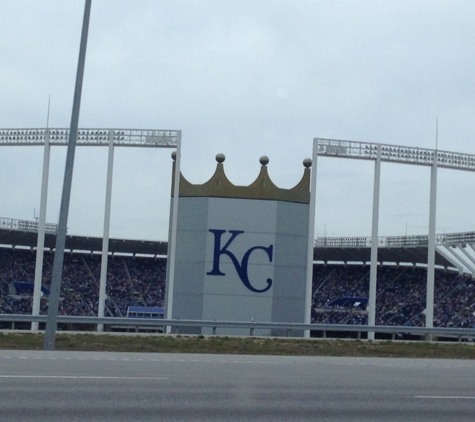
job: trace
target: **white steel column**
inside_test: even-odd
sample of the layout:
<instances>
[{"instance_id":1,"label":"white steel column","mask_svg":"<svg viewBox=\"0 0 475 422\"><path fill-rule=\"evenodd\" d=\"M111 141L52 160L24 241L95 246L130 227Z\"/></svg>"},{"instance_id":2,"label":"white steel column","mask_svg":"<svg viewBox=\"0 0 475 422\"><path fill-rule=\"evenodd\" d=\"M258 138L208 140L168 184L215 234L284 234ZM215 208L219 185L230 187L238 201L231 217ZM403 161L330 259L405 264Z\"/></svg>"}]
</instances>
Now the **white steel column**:
<instances>
[{"instance_id":1,"label":"white steel column","mask_svg":"<svg viewBox=\"0 0 475 422\"><path fill-rule=\"evenodd\" d=\"M377 269L378 263L378 236L379 214L380 177L381 161L381 145L378 145L377 156L375 163L373 199L372 231L371 252L370 279L368 309L369 310L368 317L368 326L375 326L376 306ZM375 336L375 332L368 332L368 340L374 340Z\"/></svg>"},{"instance_id":2,"label":"white steel column","mask_svg":"<svg viewBox=\"0 0 475 422\"><path fill-rule=\"evenodd\" d=\"M426 322L425 324L426 328L433 328L434 293L434 277L436 232L435 234L436 226L436 207L437 185L437 150L434 150L433 163L431 170L430 193L429 227L428 242L428 258L427 281L426 310Z\"/></svg>"},{"instance_id":3,"label":"white steel column","mask_svg":"<svg viewBox=\"0 0 475 422\"><path fill-rule=\"evenodd\" d=\"M174 298L174 284L175 270L176 248L177 226L179 190L180 179L181 145L181 130L178 140L175 161L174 188L172 202L172 223L170 239L168 246L167 258L170 262L169 269L169 273L167 290L168 290L167 294L168 300L167 299L166 319L172 319L173 304ZM166 332L171 333L171 327L169 325Z\"/></svg>"},{"instance_id":4,"label":"white steel column","mask_svg":"<svg viewBox=\"0 0 475 422\"><path fill-rule=\"evenodd\" d=\"M467 266L472 272L473 273L475 273L475 267L474 269L475 262L475 258L468 253L466 249L468 248L464 247L463 246L462 244L459 248L460 250L467 258L472 264Z\"/></svg>"},{"instance_id":5,"label":"white steel column","mask_svg":"<svg viewBox=\"0 0 475 422\"><path fill-rule=\"evenodd\" d=\"M38 233L35 268L34 289L32 309L32 316L39 316L40 306L42 281L45 233L46 216L48 185L50 154L49 131L48 127L45 131L44 153L41 192L40 207L38 226ZM37 331L39 323L37 322L32 322L31 327L31 331Z\"/></svg>"},{"instance_id":6,"label":"white steel column","mask_svg":"<svg viewBox=\"0 0 475 422\"><path fill-rule=\"evenodd\" d=\"M113 170L114 148L114 130L110 129L109 133L108 168L107 172L106 193L103 234L103 238L101 262L100 284L99 293L98 317L103 318L105 311L106 289L107 276L108 262L109 242L110 217L111 209L111 200L112 188ZM103 324L98 324L97 329L99 331L103 331Z\"/></svg>"},{"instance_id":7,"label":"white steel column","mask_svg":"<svg viewBox=\"0 0 475 422\"><path fill-rule=\"evenodd\" d=\"M474 249L472 244L469 243L468 242L466 250L467 249L471 248L469 249L473 252L475 252L475 249ZM466 252L464 247L464 253L471 259L474 264L475 264L475 259L474 259L470 256L469 255L467 251Z\"/></svg>"},{"instance_id":8,"label":"white steel column","mask_svg":"<svg viewBox=\"0 0 475 422\"><path fill-rule=\"evenodd\" d=\"M446 246L446 249L451 253L454 258L463 264L471 273L475 273L475 268L472 263L473 259L473 258L469 256L467 252L461 247L455 246L456 247ZM458 253L458 251L462 252L469 260L468 261L462 256Z\"/></svg>"},{"instance_id":9,"label":"white steel column","mask_svg":"<svg viewBox=\"0 0 475 422\"><path fill-rule=\"evenodd\" d=\"M311 170L310 193L309 215L308 230L307 268L306 281L305 312L305 317L304 321L307 325L311 323L311 317L312 295L313 291L312 287L313 281L313 264L315 236L314 234L315 222L316 196L317 161L318 153L317 139L314 139L313 144ZM303 337L310 338L310 330L305 330Z\"/></svg>"},{"instance_id":10,"label":"white steel column","mask_svg":"<svg viewBox=\"0 0 475 422\"><path fill-rule=\"evenodd\" d=\"M450 262L452 266L458 269L459 273L459 274L463 274L463 266L459 260L453 258L453 254L449 252L448 247L444 245L436 245L436 252L446 259L446 260Z\"/></svg>"}]
</instances>

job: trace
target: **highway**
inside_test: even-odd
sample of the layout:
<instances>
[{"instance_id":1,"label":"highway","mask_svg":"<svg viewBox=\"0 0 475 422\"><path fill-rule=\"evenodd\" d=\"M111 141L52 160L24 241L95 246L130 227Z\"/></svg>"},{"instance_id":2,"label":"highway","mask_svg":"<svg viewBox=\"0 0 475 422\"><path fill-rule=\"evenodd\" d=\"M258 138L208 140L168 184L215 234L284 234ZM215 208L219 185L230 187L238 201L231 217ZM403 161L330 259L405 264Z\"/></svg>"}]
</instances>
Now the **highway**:
<instances>
[{"instance_id":1,"label":"highway","mask_svg":"<svg viewBox=\"0 0 475 422\"><path fill-rule=\"evenodd\" d=\"M316 357L122 353L90 352L0 351L0 421L108 421L366 421L475 421L475 362L462 360Z\"/></svg>"}]
</instances>

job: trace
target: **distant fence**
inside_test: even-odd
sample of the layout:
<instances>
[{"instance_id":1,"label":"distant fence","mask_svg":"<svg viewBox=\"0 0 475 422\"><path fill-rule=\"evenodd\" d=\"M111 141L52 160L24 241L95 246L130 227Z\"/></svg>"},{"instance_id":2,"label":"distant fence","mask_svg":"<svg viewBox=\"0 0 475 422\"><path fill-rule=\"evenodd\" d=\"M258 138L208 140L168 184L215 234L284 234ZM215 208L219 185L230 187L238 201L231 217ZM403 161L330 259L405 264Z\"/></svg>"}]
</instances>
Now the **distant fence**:
<instances>
[{"instance_id":1,"label":"distant fence","mask_svg":"<svg viewBox=\"0 0 475 422\"><path fill-rule=\"evenodd\" d=\"M315 239L314 244L315 248L370 248L372 240L371 237L320 237ZM428 246L428 235L412 235L410 236L382 236L378 237L378 247L419 247ZM475 243L475 232L462 232L464 233L438 234L436 237L436 245L460 246Z\"/></svg>"},{"instance_id":2,"label":"distant fence","mask_svg":"<svg viewBox=\"0 0 475 422\"><path fill-rule=\"evenodd\" d=\"M174 329L178 327L192 327L211 328L214 335L219 328L249 329L249 335L253 337L255 329L285 330L288 337L299 336L304 331L320 332L324 338L327 332L349 332L356 333L358 338L364 333L372 332L383 334L392 334L394 339L395 334L404 334L430 337L451 337L461 339L475 340L475 328L450 328L440 327L434 328L399 326L383 326L324 324L314 324L240 321L236 322L229 321L170 319L133 318L116 318L106 317L102 318L82 316L58 316L57 320L59 324L80 324L112 326L122 326L150 328L163 328L170 327ZM0 314L0 322L46 322L47 316L43 315L39 316L8 314Z\"/></svg>"},{"instance_id":3,"label":"distant fence","mask_svg":"<svg viewBox=\"0 0 475 422\"><path fill-rule=\"evenodd\" d=\"M39 225L38 221L23 220L8 218L0 217L0 228L14 230L30 232L38 232ZM58 225L53 223L45 223L45 233L48 234L56 235Z\"/></svg>"}]
</instances>

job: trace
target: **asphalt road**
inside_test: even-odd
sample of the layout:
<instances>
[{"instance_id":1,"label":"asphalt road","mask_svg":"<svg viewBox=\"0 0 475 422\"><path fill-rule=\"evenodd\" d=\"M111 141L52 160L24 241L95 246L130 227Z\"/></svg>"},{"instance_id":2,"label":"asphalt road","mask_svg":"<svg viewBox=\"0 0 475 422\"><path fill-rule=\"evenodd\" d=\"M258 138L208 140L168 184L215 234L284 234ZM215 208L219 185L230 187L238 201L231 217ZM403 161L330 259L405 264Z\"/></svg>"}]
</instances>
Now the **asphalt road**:
<instances>
[{"instance_id":1,"label":"asphalt road","mask_svg":"<svg viewBox=\"0 0 475 422\"><path fill-rule=\"evenodd\" d=\"M475 361L408 359L206 355L10 351L0 351L0 421L105 421L316 421L475 421Z\"/></svg>"}]
</instances>

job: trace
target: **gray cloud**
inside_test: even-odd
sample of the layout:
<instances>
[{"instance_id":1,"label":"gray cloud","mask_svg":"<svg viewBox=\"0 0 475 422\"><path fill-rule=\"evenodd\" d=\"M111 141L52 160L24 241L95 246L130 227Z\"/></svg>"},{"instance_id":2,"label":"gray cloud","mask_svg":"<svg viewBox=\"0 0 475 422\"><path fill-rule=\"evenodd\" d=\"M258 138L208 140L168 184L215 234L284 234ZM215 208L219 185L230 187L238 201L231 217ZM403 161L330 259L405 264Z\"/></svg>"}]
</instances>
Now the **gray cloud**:
<instances>
[{"instance_id":1,"label":"gray cloud","mask_svg":"<svg viewBox=\"0 0 475 422\"><path fill-rule=\"evenodd\" d=\"M260 155L270 156L269 172L278 185L291 188L301 178L303 158L310 156L313 136L426 147L435 146L435 119L439 117L439 148L474 154L475 118L475 57L473 50L475 5L468 1L410 1L390 2L368 1L229 1L207 0L157 1L94 0L92 10L80 126L112 128L170 128L183 130L183 172L190 181L202 184L214 171L216 153L225 152L228 177L237 184L251 183L257 175ZM0 127L43 127L46 123L47 95L52 95L50 126L69 127L83 7L83 1L25 1L0 3L2 65L0 69ZM116 156L111 236L165 239L167 233L171 162L168 149L147 154L129 149ZM371 224L372 165L349 161L321 159L319 165L317 232L326 223L336 235L369 235ZM383 187L381 217L381 234L396 234L404 229L406 219L410 227L427 226L428 171L407 170L406 166L383 166ZM40 148L4 149L0 157L1 217L29 218L34 206L38 207L42 153ZM69 232L102 235L106 151L77 151ZM473 230L474 226L467 212L472 175L440 173L438 222L449 231ZM58 151L52 163L48 218L56 220L63 169L62 153Z\"/></svg>"}]
</instances>

